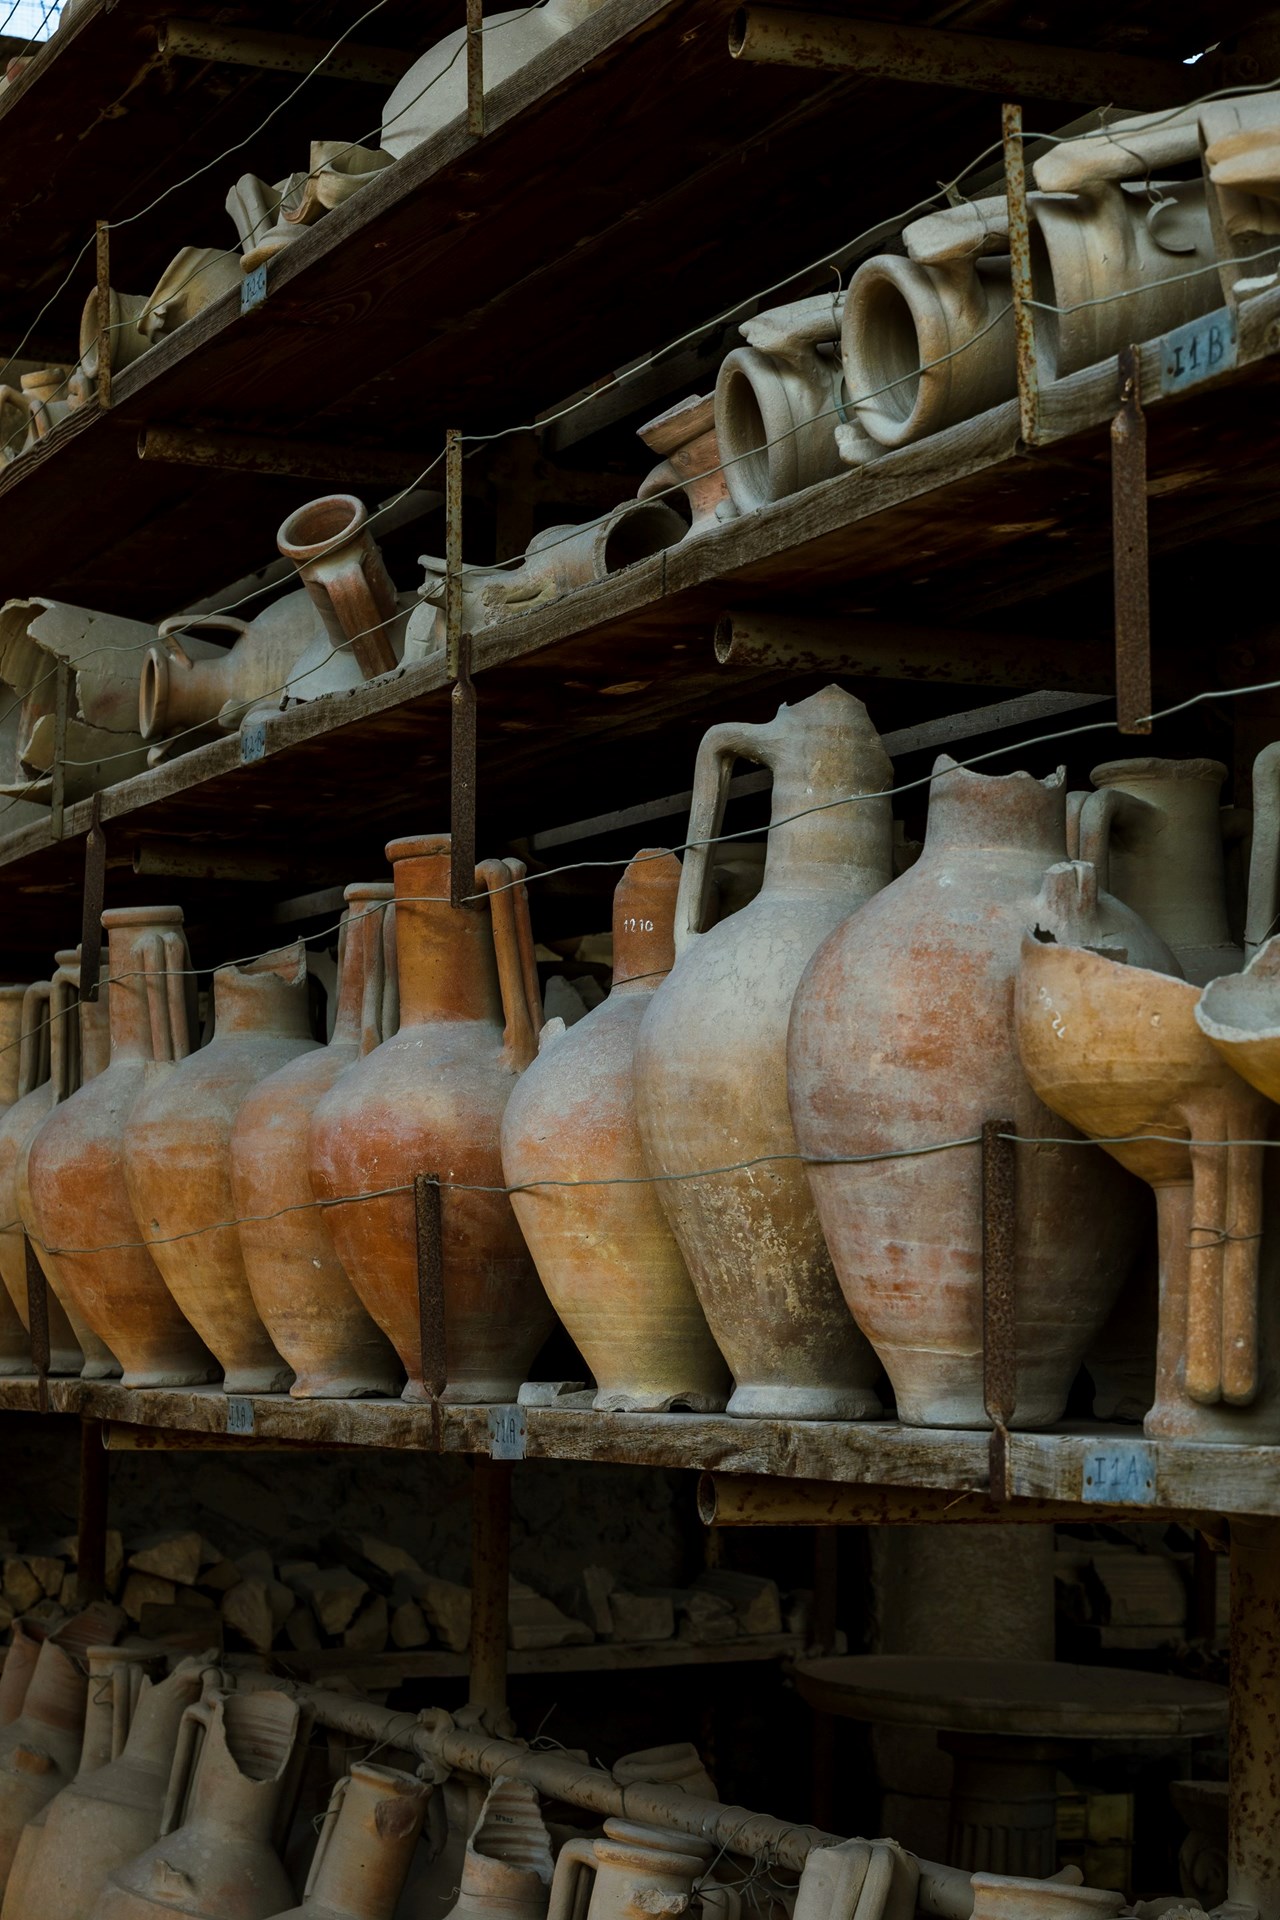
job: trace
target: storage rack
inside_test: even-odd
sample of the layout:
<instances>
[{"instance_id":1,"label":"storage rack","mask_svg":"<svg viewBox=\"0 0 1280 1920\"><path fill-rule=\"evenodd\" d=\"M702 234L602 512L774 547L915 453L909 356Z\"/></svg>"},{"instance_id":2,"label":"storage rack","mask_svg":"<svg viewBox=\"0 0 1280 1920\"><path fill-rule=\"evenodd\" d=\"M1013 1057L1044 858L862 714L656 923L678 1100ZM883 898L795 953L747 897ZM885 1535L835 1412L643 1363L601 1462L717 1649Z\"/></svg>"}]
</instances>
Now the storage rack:
<instances>
[{"instance_id":1,"label":"storage rack","mask_svg":"<svg viewBox=\"0 0 1280 1920\"><path fill-rule=\"evenodd\" d=\"M492 435L585 396L568 423L490 443L465 469L467 559L484 562L523 543L539 503L570 503L579 518L629 494L646 466L625 430L710 379L753 287L791 298L824 281L796 267L825 253L848 265L858 233L915 199L998 140L1000 93L948 86L942 73L880 85L855 75L728 63L726 0L606 0L588 22L484 97L482 134L458 122L390 169L274 259L263 281L218 301L112 381L111 406L87 405L0 474L0 599L35 591L149 620L264 565L278 520L325 484L412 494L400 524L443 552L443 430ZM890 717L1047 689L1088 698L1111 692L1112 424L1122 396L1110 361L1042 391L1033 445L1017 401L472 638L480 717L478 831L483 845L605 842L686 782L694 741L710 718L806 693L831 671L803 647L745 671L717 664L712 633L727 614L795 615L840 622L843 678L878 682ZM102 1554L109 1441L236 1450L378 1446L477 1458L473 1699L491 1707L503 1698L507 1462L550 1458L696 1468L711 1476L749 1476L767 1523L811 1525L1180 1517L1229 1541L1233 1567L1231 1895L1280 1920L1280 1778L1263 1749L1275 1698L1269 1664L1280 1602L1280 1448L1176 1445L1097 1425L1008 1438L857 1423L601 1414L575 1405L495 1409L225 1396L215 1389L135 1393L105 1382L2 1380L0 1409L78 1419L82 1436L81 1564L89 1588ZM93 281L92 215L114 222L191 173L161 212L111 234L111 284L146 287L178 245L226 239L220 200L242 162L219 157L276 112L241 164L271 179L305 161L305 140L375 125L386 71L458 24L456 9L389 0L375 16L378 44L288 98L305 40L336 39L351 23L335 0L294 10L295 37L278 34L278 11L247 3L230 29L197 3L182 18L225 39L216 59L163 53L161 0L88 0L0 98L0 348L29 362L73 359L79 303ZM244 886L248 846L277 860L288 904L263 906L261 926L313 923L391 829L445 819L450 799L450 672L428 662L187 753L0 840L8 964L44 959L79 917L90 828L112 905L155 890L132 863L150 841L188 841L207 870L165 888L211 916ZM1268 405L1280 367L1280 291L1241 308L1233 365L1188 389L1170 390L1162 341L1139 348L1140 401L1150 421L1146 494L1159 699L1256 678L1242 649L1266 652L1260 620L1223 638L1223 577L1174 560L1211 543L1229 558L1234 610L1260 603L1280 446ZM882 10L903 33L922 23L1177 62L1196 52L1201 10L1186 3L1085 11L1051 0L1026 28L1014 4L966 5L922 20L894 0ZM1280 68L1255 4L1214 10L1236 79L1264 81ZM1265 698L1235 718L1242 762L1278 729ZM589 385L670 339L682 344L588 399ZM186 437L181 464L139 457L158 428ZM245 33L274 35L278 67L244 65ZM1065 93L1038 106L1035 124L1059 128L1079 105ZM1013 723L1001 702L963 737Z\"/></svg>"}]
</instances>

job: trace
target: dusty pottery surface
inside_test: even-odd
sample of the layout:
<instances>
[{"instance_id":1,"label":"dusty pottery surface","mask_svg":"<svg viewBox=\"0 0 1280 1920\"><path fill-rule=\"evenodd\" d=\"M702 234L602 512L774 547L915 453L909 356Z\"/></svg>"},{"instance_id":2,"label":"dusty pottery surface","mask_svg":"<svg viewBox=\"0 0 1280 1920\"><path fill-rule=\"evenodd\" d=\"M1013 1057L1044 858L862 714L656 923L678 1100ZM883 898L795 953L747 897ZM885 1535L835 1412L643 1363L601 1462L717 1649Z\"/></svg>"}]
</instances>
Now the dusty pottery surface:
<instances>
[{"instance_id":1,"label":"dusty pottery surface","mask_svg":"<svg viewBox=\"0 0 1280 1920\"><path fill-rule=\"evenodd\" d=\"M109 909L102 917L108 943L106 1006L110 1026L109 1059L102 1071L53 1110L32 1146L26 1170L33 1218L43 1243L60 1250L49 1257L61 1288L99 1338L113 1341L127 1387L192 1385L216 1377L217 1364L167 1288L162 1271L145 1247L125 1175L125 1139L128 1122L143 1095L189 1053L187 970L191 967L179 907Z\"/></svg>"},{"instance_id":2,"label":"dusty pottery surface","mask_svg":"<svg viewBox=\"0 0 1280 1920\"><path fill-rule=\"evenodd\" d=\"M643 500L678 487L683 488L691 515L690 533L697 533L737 515L722 466L714 415L714 396L693 396L671 406L636 431L645 445L662 459L641 484L636 497Z\"/></svg>"},{"instance_id":3,"label":"dusty pottery surface","mask_svg":"<svg viewBox=\"0 0 1280 1920\"><path fill-rule=\"evenodd\" d=\"M1275 284L1280 220L1280 93L1268 91L1232 99L1204 102L1198 114L1205 172L1209 187L1209 214L1219 262L1219 278L1226 299L1246 299Z\"/></svg>"},{"instance_id":4,"label":"dusty pottery surface","mask_svg":"<svg viewBox=\"0 0 1280 1920\"><path fill-rule=\"evenodd\" d=\"M1024 1139L1061 1137L1065 1129L1030 1086L1018 1055L1013 999L1024 932L1049 910L1041 898L1042 877L1065 850L1065 794L1061 770L1043 783L1024 773L990 777L964 770L945 754L935 764L925 844L919 862L839 928L814 959L797 992L790 1033L790 1089L797 1134L845 1298L893 1381L900 1419L911 1425L987 1427L982 1391L980 1150L976 1142L919 1154L943 1141L971 1141L988 1119L1009 1118ZM1108 1315L1136 1251L1142 1223L1140 1198L1106 1161L1074 1146L1017 1147L1016 1428L1045 1427L1060 1418L1083 1353ZM1077 869L1065 867L1066 903L1085 937L1121 944L1106 922L1125 911L1112 901L1104 915L1094 887L1076 902ZM906 1155L853 1165L821 1165L837 1156Z\"/></svg>"},{"instance_id":5,"label":"dusty pottery surface","mask_svg":"<svg viewBox=\"0 0 1280 1920\"><path fill-rule=\"evenodd\" d=\"M655 1189L644 1184L535 1187L511 1200L548 1297L595 1375L595 1406L609 1410L719 1410L725 1404L730 1382ZM643 1182L646 1170L636 1110L633 1064L639 1027L654 993L674 963L673 925L681 870L675 855L651 849L636 856L615 892L613 915L614 981L608 998L567 1031L544 1028L540 1053L517 1083L502 1119L503 1168L508 1183L610 1180Z\"/></svg>"},{"instance_id":6,"label":"dusty pottery surface","mask_svg":"<svg viewBox=\"0 0 1280 1920\"><path fill-rule=\"evenodd\" d=\"M1222 763L1208 759L1177 760L1142 758L1106 763L1094 768L1091 776L1098 791L1084 796L1078 820L1079 857L1097 867L1100 883L1136 911L1169 945L1185 978L1200 986L1243 965L1243 950L1231 940L1227 912L1221 788L1227 770Z\"/></svg>"},{"instance_id":7,"label":"dusty pottery surface","mask_svg":"<svg viewBox=\"0 0 1280 1920\"><path fill-rule=\"evenodd\" d=\"M404 1185L408 1190L326 1210L326 1224L348 1277L370 1314L394 1345L408 1376L405 1399L425 1398L417 1278L413 1177L421 1171L451 1182L503 1187L499 1126L516 1078L534 1056L542 1016L521 863L489 860L476 867L476 900L456 910L449 906L449 836L415 836L392 841L386 850L395 872L395 932L400 1005L400 1031L345 1072L315 1109L310 1136L311 1179L316 1197L328 1200ZM445 1188L441 1194L442 1267L447 1356L445 1402L512 1401L554 1319L506 1193Z\"/></svg>"},{"instance_id":8,"label":"dusty pottery surface","mask_svg":"<svg viewBox=\"0 0 1280 1920\"><path fill-rule=\"evenodd\" d=\"M458 1899L448 1912L445 1920L466 1920L485 1915L506 1916L508 1920L541 1920L546 1915L554 1871L550 1836L542 1818L538 1796L526 1782L498 1776L484 1799L474 1830L467 1841L458 1880Z\"/></svg>"},{"instance_id":9,"label":"dusty pottery surface","mask_svg":"<svg viewBox=\"0 0 1280 1920\"><path fill-rule=\"evenodd\" d=\"M141 738L154 744L172 740L186 750L198 744L212 728L234 731L259 701L278 707L282 691L303 656L322 639L319 621L308 595L300 592L280 598L249 623L229 614L176 616L159 624L158 643L147 652L136 691ZM229 646L198 637L201 629L237 635ZM166 747L153 744L148 761L153 764L165 755Z\"/></svg>"},{"instance_id":10,"label":"dusty pottery surface","mask_svg":"<svg viewBox=\"0 0 1280 1920\"><path fill-rule=\"evenodd\" d=\"M0 1674L0 1728L6 1727L19 1717L42 1642L24 1628L20 1618L13 1623L10 1642Z\"/></svg>"},{"instance_id":11,"label":"dusty pottery surface","mask_svg":"<svg viewBox=\"0 0 1280 1920\"><path fill-rule=\"evenodd\" d=\"M636 1102L646 1161L652 1174L685 1175L776 1155L761 1166L659 1183L657 1191L713 1334L735 1380L730 1413L817 1418L875 1417L879 1366L843 1302L797 1149L787 1102L786 1035L794 990L815 951L848 914L888 884L891 874L890 764L862 703L832 685L763 725L721 725L708 732L699 749L675 927L676 965L652 996L634 1052ZM749 905L705 932L709 849L719 831L727 786L738 756L766 765L773 773L772 816L763 886ZM871 795L848 806L822 808L822 803L844 795Z\"/></svg>"},{"instance_id":12,"label":"dusty pottery surface","mask_svg":"<svg viewBox=\"0 0 1280 1920\"><path fill-rule=\"evenodd\" d=\"M391 1920L414 1853L432 1789L410 1774L361 1761L335 1786L320 1834L301 1904L291 1908L278 1920Z\"/></svg>"},{"instance_id":13,"label":"dusty pottery surface","mask_svg":"<svg viewBox=\"0 0 1280 1920\"><path fill-rule=\"evenodd\" d=\"M157 1841L130 1861L113 1869L90 1912L90 1920L138 1920L179 1910L209 1920L268 1920L292 1906L293 1892L273 1840L296 1790L298 1742L306 1737L299 1706L282 1692L263 1690L228 1695L215 1692L203 1705L186 1708ZM197 1723L206 1727L203 1744L195 1757Z\"/></svg>"},{"instance_id":14,"label":"dusty pottery surface","mask_svg":"<svg viewBox=\"0 0 1280 1920\"><path fill-rule=\"evenodd\" d=\"M18 1717L0 1730L0 1894L5 1890L23 1827L75 1776L81 1748L87 1685L85 1670L75 1655L50 1638L41 1645Z\"/></svg>"},{"instance_id":15,"label":"dusty pottery surface","mask_svg":"<svg viewBox=\"0 0 1280 1920\"><path fill-rule=\"evenodd\" d=\"M137 1222L175 1301L223 1368L227 1392L272 1392L286 1387L293 1377L265 1330L252 1299L240 1246L230 1168L230 1136L241 1102L257 1084L294 1058L317 1047L310 1035L305 948L300 942L243 965L218 968L213 979L215 1026L212 1041L142 1089L124 1130L124 1175Z\"/></svg>"},{"instance_id":16,"label":"dusty pottery surface","mask_svg":"<svg viewBox=\"0 0 1280 1920\"><path fill-rule=\"evenodd\" d=\"M584 1910L589 1920L626 1920L637 1912L671 1912L675 1901L691 1899L694 1884L706 1871L715 1851L708 1842L613 1817L605 1821L603 1839L570 1839L559 1849L548 1911L549 1920L567 1920Z\"/></svg>"},{"instance_id":17,"label":"dusty pottery surface","mask_svg":"<svg viewBox=\"0 0 1280 1920\"><path fill-rule=\"evenodd\" d=\"M844 294L824 294L764 312L739 326L746 344L730 352L720 366L715 392L715 425L726 485L739 513L749 513L829 477L842 470L835 435L844 393L844 376L835 343L840 339Z\"/></svg>"},{"instance_id":18,"label":"dusty pottery surface","mask_svg":"<svg viewBox=\"0 0 1280 1920\"><path fill-rule=\"evenodd\" d=\"M841 350L848 393L860 426L882 448L902 446L999 404L1016 394L1016 362L1008 251L1007 205L1003 196L964 202L910 223L902 233L907 255L885 254L864 261L852 277L844 307Z\"/></svg>"},{"instance_id":19,"label":"dusty pottery surface","mask_svg":"<svg viewBox=\"0 0 1280 1920\"><path fill-rule=\"evenodd\" d=\"M166 268L156 286L144 302L135 322L136 328L149 345L170 334L224 294L239 288L241 277L239 263L223 249L187 246L182 248Z\"/></svg>"},{"instance_id":20,"label":"dusty pottery surface","mask_svg":"<svg viewBox=\"0 0 1280 1920\"><path fill-rule=\"evenodd\" d=\"M256 1308L274 1343L294 1371L294 1397L344 1397L399 1393L403 1377L395 1351L362 1306L333 1247L323 1210L313 1208L307 1142L314 1108L348 1067L379 1044L383 1035L385 907L394 893L389 881L346 887L347 914L342 933L336 1021L329 1046L293 1059L250 1092L239 1109L231 1135L231 1180L245 1269Z\"/></svg>"},{"instance_id":21,"label":"dusty pottery surface","mask_svg":"<svg viewBox=\"0 0 1280 1920\"><path fill-rule=\"evenodd\" d=\"M1262 1406L1246 1410L1259 1392L1258 1233L1262 1224L1262 1147L1242 1143L1266 1139L1271 1117L1266 1101L1228 1067L1195 1021L1199 987L1070 946L1046 943L1026 935L1015 1004L1019 1050L1031 1082L1054 1111L1103 1144L1107 1153L1156 1189L1160 1256L1160 1304L1155 1403L1144 1424L1149 1435L1214 1442L1266 1436ZM1191 1150L1188 1139L1239 1144ZM1268 1393L1274 1419L1280 1404Z\"/></svg>"},{"instance_id":22,"label":"dusty pottery surface","mask_svg":"<svg viewBox=\"0 0 1280 1920\"><path fill-rule=\"evenodd\" d=\"M357 496L337 494L314 500L290 515L278 530L277 543L281 554L294 562L341 664L354 663L364 680L395 668L399 655L393 631L398 609L396 590L369 527L367 509Z\"/></svg>"},{"instance_id":23,"label":"dusty pottery surface","mask_svg":"<svg viewBox=\"0 0 1280 1920\"><path fill-rule=\"evenodd\" d=\"M1077 1869L1068 1869L1047 1879L1020 1878L1012 1875L978 1872L972 1876L974 1920L1114 1920L1126 1903L1123 1893L1085 1886L1068 1877Z\"/></svg>"},{"instance_id":24,"label":"dusty pottery surface","mask_svg":"<svg viewBox=\"0 0 1280 1920\"><path fill-rule=\"evenodd\" d=\"M139 663L149 631L142 623L40 597L6 601L0 609L0 679L20 697L16 741L16 774L27 781L50 773L55 749L56 695L53 672L59 659L67 659L73 670L66 739L65 797L82 798L104 785L130 776L145 767L145 750L136 729Z\"/></svg>"}]
</instances>

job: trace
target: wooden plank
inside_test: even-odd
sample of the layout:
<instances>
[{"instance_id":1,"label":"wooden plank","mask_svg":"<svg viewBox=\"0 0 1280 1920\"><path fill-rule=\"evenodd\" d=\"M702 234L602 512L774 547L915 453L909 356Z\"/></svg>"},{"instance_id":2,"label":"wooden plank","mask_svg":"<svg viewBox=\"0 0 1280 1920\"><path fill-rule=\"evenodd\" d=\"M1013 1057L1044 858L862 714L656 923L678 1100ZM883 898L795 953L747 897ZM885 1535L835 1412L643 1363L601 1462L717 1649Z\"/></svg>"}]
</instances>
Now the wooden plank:
<instances>
[{"instance_id":1,"label":"wooden plank","mask_svg":"<svg viewBox=\"0 0 1280 1920\"><path fill-rule=\"evenodd\" d=\"M658 1670L672 1668L758 1664L796 1657L805 1649L800 1634L750 1636L704 1646L677 1640L635 1643L600 1641L592 1645L508 1651L508 1674L516 1676L587 1672ZM323 1678L340 1672L361 1686L384 1687L404 1680L467 1677L470 1655L431 1650L361 1655L338 1649L298 1655L277 1649L272 1654L273 1663L294 1676Z\"/></svg>"}]
</instances>

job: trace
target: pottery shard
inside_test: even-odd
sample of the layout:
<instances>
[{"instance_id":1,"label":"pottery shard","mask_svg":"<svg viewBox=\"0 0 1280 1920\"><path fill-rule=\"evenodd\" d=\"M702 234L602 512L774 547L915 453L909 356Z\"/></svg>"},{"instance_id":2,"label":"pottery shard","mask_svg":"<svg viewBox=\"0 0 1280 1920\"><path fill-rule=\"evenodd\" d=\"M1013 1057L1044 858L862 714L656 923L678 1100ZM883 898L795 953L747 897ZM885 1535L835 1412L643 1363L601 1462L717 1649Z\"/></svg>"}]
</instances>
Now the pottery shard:
<instances>
[{"instance_id":1,"label":"pottery shard","mask_svg":"<svg viewBox=\"0 0 1280 1920\"><path fill-rule=\"evenodd\" d=\"M335 1567L322 1569L302 1577L296 1584L296 1590L305 1595L322 1630L332 1636L340 1636L353 1620L369 1591L368 1584L357 1575L344 1568Z\"/></svg>"},{"instance_id":2,"label":"pottery shard","mask_svg":"<svg viewBox=\"0 0 1280 1920\"><path fill-rule=\"evenodd\" d=\"M321 1639L313 1617L307 1606L295 1606L284 1622L283 1633L288 1642L295 1650L305 1653L320 1651Z\"/></svg>"},{"instance_id":3,"label":"pottery shard","mask_svg":"<svg viewBox=\"0 0 1280 1920\"><path fill-rule=\"evenodd\" d=\"M28 1554L25 1559L31 1572L39 1582L45 1595L54 1598L59 1598L65 1574L64 1562L60 1557L43 1554Z\"/></svg>"},{"instance_id":4,"label":"pottery shard","mask_svg":"<svg viewBox=\"0 0 1280 1920\"><path fill-rule=\"evenodd\" d=\"M426 1614L416 1601L405 1600L395 1607L390 1619L390 1638L395 1647L402 1649L421 1648L429 1643L430 1631Z\"/></svg>"},{"instance_id":5,"label":"pottery shard","mask_svg":"<svg viewBox=\"0 0 1280 1920\"><path fill-rule=\"evenodd\" d=\"M419 1599L434 1630L447 1649L456 1652L465 1651L469 1645L471 1629L471 1594L469 1588L428 1574L424 1575Z\"/></svg>"},{"instance_id":6,"label":"pottery shard","mask_svg":"<svg viewBox=\"0 0 1280 1920\"><path fill-rule=\"evenodd\" d=\"M666 1641L674 1637L676 1630L674 1606L668 1596L657 1594L639 1595L615 1588L610 1598L615 1638L624 1642Z\"/></svg>"},{"instance_id":7,"label":"pottery shard","mask_svg":"<svg viewBox=\"0 0 1280 1920\"><path fill-rule=\"evenodd\" d=\"M273 1606L270 1588L274 1584L255 1576L247 1576L223 1596L221 1611L224 1625L233 1630L256 1651L262 1653L269 1651L273 1641L277 1624L276 1610Z\"/></svg>"},{"instance_id":8,"label":"pottery shard","mask_svg":"<svg viewBox=\"0 0 1280 1920\"><path fill-rule=\"evenodd\" d=\"M156 1575L134 1571L129 1573L125 1581L121 1603L126 1614L136 1622L140 1621L143 1607L149 1604L173 1605L176 1597L176 1586L172 1581Z\"/></svg>"},{"instance_id":9,"label":"pottery shard","mask_svg":"<svg viewBox=\"0 0 1280 1920\"><path fill-rule=\"evenodd\" d=\"M186 1587L194 1586L200 1573L203 1541L198 1531L185 1531L153 1536L137 1544L128 1561L131 1570L155 1575Z\"/></svg>"},{"instance_id":10,"label":"pottery shard","mask_svg":"<svg viewBox=\"0 0 1280 1920\"><path fill-rule=\"evenodd\" d=\"M43 1596L45 1591L42 1584L32 1571L25 1559L15 1556L5 1558L3 1564L2 1589L5 1597L20 1615L36 1605Z\"/></svg>"},{"instance_id":11,"label":"pottery shard","mask_svg":"<svg viewBox=\"0 0 1280 1920\"><path fill-rule=\"evenodd\" d=\"M360 1652L380 1652L386 1647L388 1633L388 1610L384 1595L376 1594L343 1633L343 1645L349 1649Z\"/></svg>"},{"instance_id":12,"label":"pottery shard","mask_svg":"<svg viewBox=\"0 0 1280 1920\"><path fill-rule=\"evenodd\" d=\"M744 1635L774 1635L782 1632L782 1615L779 1588L772 1579L725 1569L713 1569L700 1574L694 1591L710 1593L728 1602Z\"/></svg>"},{"instance_id":13,"label":"pottery shard","mask_svg":"<svg viewBox=\"0 0 1280 1920\"><path fill-rule=\"evenodd\" d=\"M510 1581L508 1611L508 1641L511 1648L525 1650L592 1643L594 1636L590 1627L562 1612L553 1602L515 1579Z\"/></svg>"}]
</instances>

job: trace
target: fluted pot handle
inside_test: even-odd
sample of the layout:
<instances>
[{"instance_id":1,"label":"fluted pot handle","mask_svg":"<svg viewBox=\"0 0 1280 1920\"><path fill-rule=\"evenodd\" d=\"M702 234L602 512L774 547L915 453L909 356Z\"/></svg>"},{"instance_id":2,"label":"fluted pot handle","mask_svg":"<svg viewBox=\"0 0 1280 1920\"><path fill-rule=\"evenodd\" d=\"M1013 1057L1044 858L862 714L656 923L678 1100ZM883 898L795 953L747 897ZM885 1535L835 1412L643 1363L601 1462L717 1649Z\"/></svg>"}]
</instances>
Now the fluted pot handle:
<instances>
[{"instance_id":1,"label":"fluted pot handle","mask_svg":"<svg viewBox=\"0 0 1280 1920\"><path fill-rule=\"evenodd\" d=\"M22 1098L42 1083L47 1074L50 1051L49 1007L52 982L36 982L29 986L23 996L19 1048L18 1098Z\"/></svg>"},{"instance_id":2,"label":"fluted pot handle","mask_svg":"<svg viewBox=\"0 0 1280 1920\"><path fill-rule=\"evenodd\" d=\"M1107 787L1086 793L1078 815L1078 859L1092 864L1097 871L1101 891L1110 891L1109 863L1112 837L1116 827L1136 826L1156 817L1158 812L1150 803L1119 789Z\"/></svg>"},{"instance_id":3,"label":"fluted pot handle","mask_svg":"<svg viewBox=\"0 0 1280 1920\"><path fill-rule=\"evenodd\" d=\"M1249 871L1247 912L1244 943L1246 959L1251 957L1276 928L1276 922L1280 915L1280 741L1264 747L1253 763L1253 788L1254 819Z\"/></svg>"},{"instance_id":4,"label":"fluted pot handle","mask_svg":"<svg viewBox=\"0 0 1280 1920\"><path fill-rule=\"evenodd\" d=\"M1262 1203L1262 1145L1232 1139L1232 1107L1226 1100L1196 1110L1191 1131L1207 1140L1229 1144L1190 1145L1193 1200L1188 1270L1184 1386L1190 1400L1202 1405L1248 1405L1256 1396L1258 1381L1258 1285Z\"/></svg>"},{"instance_id":5,"label":"fluted pot handle","mask_svg":"<svg viewBox=\"0 0 1280 1920\"><path fill-rule=\"evenodd\" d=\"M496 959L504 1016L504 1053L515 1072L523 1072L536 1055L542 1022L542 1008L525 880L526 866L516 859L482 861L476 868L476 886L488 890Z\"/></svg>"},{"instance_id":6,"label":"fluted pot handle","mask_svg":"<svg viewBox=\"0 0 1280 1920\"><path fill-rule=\"evenodd\" d=\"M53 1104L57 1105L70 1098L80 1085L80 1050L78 1044L79 983L68 969L59 968L50 984L48 1023L52 1093Z\"/></svg>"},{"instance_id":7,"label":"fluted pot handle","mask_svg":"<svg viewBox=\"0 0 1280 1920\"><path fill-rule=\"evenodd\" d=\"M214 1702L208 1698L203 1698L185 1708L180 1723L157 1837L164 1838L182 1824L186 1801L193 1778L202 1735L207 1735L212 1725Z\"/></svg>"},{"instance_id":8,"label":"fluted pot handle","mask_svg":"<svg viewBox=\"0 0 1280 1920\"><path fill-rule=\"evenodd\" d=\"M700 743L696 760L687 837L676 904L674 935L676 958L706 929L710 906L713 850L720 833L734 762L741 756L775 770L774 759L783 732L779 719L763 724L725 723L710 729Z\"/></svg>"},{"instance_id":9,"label":"fluted pot handle","mask_svg":"<svg viewBox=\"0 0 1280 1920\"><path fill-rule=\"evenodd\" d=\"M191 1050L186 991L186 963L188 956L184 937L173 929L147 934L137 949L138 967L142 974L148 1009L152 1059L157 1062L174 1062L187 1057Z\"/></svg>"}]
</instances>

